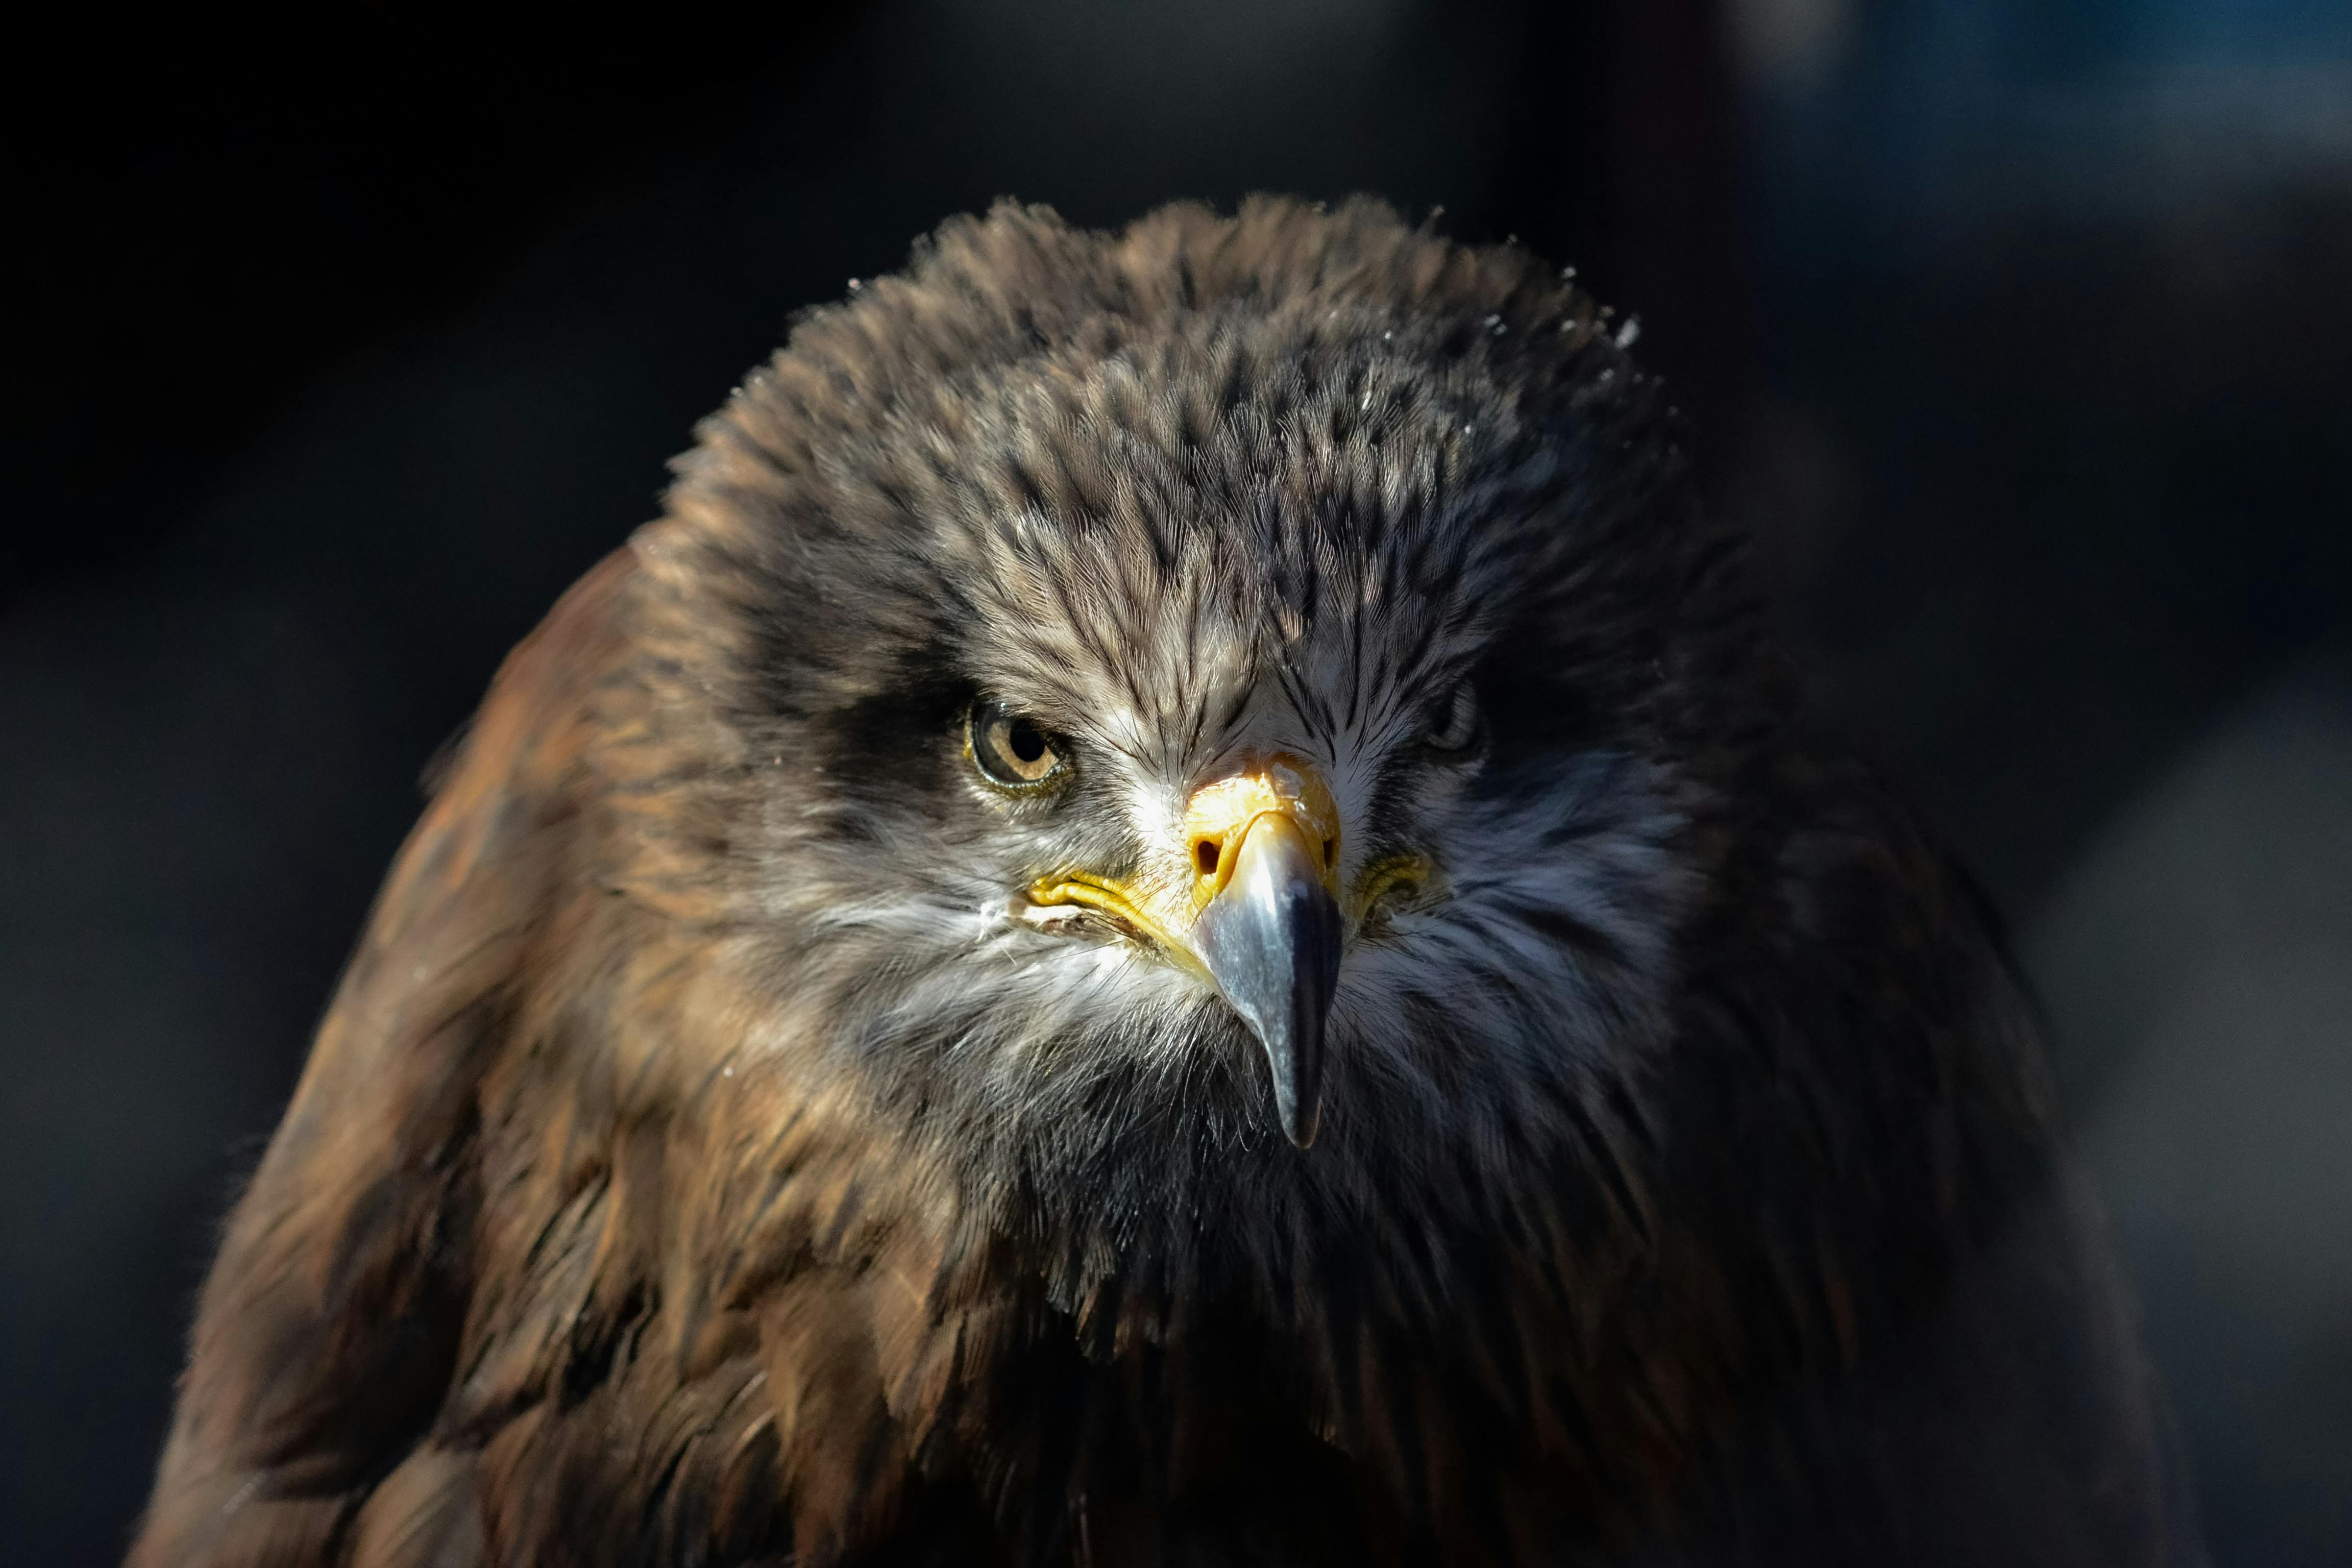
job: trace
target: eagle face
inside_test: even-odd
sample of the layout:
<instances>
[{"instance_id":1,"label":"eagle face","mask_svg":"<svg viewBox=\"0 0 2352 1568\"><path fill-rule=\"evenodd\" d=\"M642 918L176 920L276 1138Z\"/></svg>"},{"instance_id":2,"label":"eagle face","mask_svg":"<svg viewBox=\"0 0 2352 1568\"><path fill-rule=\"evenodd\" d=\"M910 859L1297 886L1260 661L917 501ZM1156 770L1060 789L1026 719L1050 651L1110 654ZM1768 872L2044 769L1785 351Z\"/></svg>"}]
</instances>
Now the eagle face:
<instances>
[{"instance_id":1,"label":"eagle face","mask_svg":"<svg viewBox=\"0 0 2352 1568\"><path fill-rule=\"evenodd\" d=\"M1238 220L1321 253L1206 277L1154 249L1203 214L1173 208L1113 247L1014 210L948 232L911 269L814 319L707 429L672 501L737 634L730 719L751 763L728 832L747 868L784 1037L820 1033L861 1088L951 1152L971 1184L1139 1215L1261 1210L1307 1188L1341 1194L1423 1163L1519 1165L1563 1124L1557 1107L1634 1067L1659 1025L1680 917L1700 879L1682 841L1704 783L1680 737L1709 725L1679 674L1702 618L1737 626L1683 491L1670 420L1583 297L1521 254L1447 247L1371 206L1330 217L1269 203Z\"/></svg>"}]
</instances>

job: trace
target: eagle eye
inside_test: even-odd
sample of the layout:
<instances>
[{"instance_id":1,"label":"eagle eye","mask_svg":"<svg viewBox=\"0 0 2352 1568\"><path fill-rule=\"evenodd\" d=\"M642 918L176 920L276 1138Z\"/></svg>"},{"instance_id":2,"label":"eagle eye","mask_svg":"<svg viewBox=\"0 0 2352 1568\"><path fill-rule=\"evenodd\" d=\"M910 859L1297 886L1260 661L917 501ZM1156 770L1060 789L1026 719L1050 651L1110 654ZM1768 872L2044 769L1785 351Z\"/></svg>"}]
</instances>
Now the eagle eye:
<instances>
[{"instance_id":1,"label":"eagle eye","mask_svg":"<svg viewBox=\"0 0 2352 1568\"><path fill-rule=\"evenodd\" d=\"M975 765L987 781L1004 790L1027 791L1046 784L1066 770L1067 763L1053 737L1034 720L999 702L982 701L971 710L967 730L968 749Z\"/></svg>"},{"instance_id":2,"label":"eagle eye","mask_svg":"<svg viewBox=\"0 0 2352 1568\"><path fill-rule=\"evenodd\" d=\"M1467 751L1478 737L1479 715L1475 689L1469 680L1461 681L1436 713L1422 742L1429 750L1442 753L1458 753Z\"/></svg>"}]
</instances>

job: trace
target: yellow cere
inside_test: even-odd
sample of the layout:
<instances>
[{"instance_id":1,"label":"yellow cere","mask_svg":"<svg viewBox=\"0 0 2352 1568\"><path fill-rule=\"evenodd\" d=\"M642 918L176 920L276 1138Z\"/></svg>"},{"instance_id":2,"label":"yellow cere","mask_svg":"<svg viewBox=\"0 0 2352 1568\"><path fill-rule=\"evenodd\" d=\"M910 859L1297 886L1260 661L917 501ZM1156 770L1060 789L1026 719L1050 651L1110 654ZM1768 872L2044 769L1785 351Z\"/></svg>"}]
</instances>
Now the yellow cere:
<instances>
[{"instance_id":1,"label":"yellow cere","mask_svg":"<svg viewBox=\"0 0 2352 1568\"><path fill-rule=\"evenodd\" d=\"M1274 816L1295 827L1318 854L1326 888L1339 899L1351 925L1372 916L1384 899L1409 894L1428 882L1434 871L1427 857L1412 854L1390 855L1364 868L1350 896L1341 898L1339 883L1340 826L1336 802L1314 765L1288 753L1276 753L1202 785L1190 799L1183 821L1183 840L1192 873L1189 901L1178 895L1178 910L1170 910L1169 889L1128 884L1074 868L1040 879L1027 892L1031 903L1039 907L1073 906L1092 910L1156 944L1179 962L1199 967L1189 942L1154 910L1165 910L1181 923L1204 908L1231 879L1241 842L1262 817Z\"/></svg>"},{"instance_id":2,"label":"yellow cere","mask_svg":"<svg viewBox=\"0 0 2352 1568\"><path fill-rule=\"evenodd\" d=\"M1204 907L1230 879L1241 841L1258 817L1272 815L1289 820L1318 851L1326 886L1336 897L1341 826L1336 804L1319 772L1309 763L1290 753L1276 753L1200 787L1189 802L1184 821L1184 840L1194 870L1194 908Z\"/></svg>"}]
</instances>

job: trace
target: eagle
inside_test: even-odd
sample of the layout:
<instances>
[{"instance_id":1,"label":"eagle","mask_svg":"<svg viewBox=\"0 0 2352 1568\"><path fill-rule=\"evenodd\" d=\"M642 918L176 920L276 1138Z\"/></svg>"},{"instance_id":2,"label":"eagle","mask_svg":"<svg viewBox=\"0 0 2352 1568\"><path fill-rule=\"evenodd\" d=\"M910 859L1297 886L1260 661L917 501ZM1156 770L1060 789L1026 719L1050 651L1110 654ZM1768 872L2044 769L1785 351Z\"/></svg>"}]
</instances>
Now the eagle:
<instances>
[{"instance_id":1,"label":"eagle","mask_svg":"<svg viewBox=\"0 0 2352 1568\"><path fill-rule=\"evenodd\" d=\"M803 317L678 458L663 513L573 586L501 668L389 875L277 1132L225 1226L133 1564L293 1564L2168 1563L2200 1560L2186 1480L2119 1272L2068 1145L2037 1028L1985 901L1854 753L1811 719L1749 579L1744 539L1697 496L1682 424L1608 310L1524 248L1458 244L1367 197L1333 207L1259 196L1229 214L1178 204L1106 233L1008 203L920 239L908 266Z\"/></svg>"}]
</instances>

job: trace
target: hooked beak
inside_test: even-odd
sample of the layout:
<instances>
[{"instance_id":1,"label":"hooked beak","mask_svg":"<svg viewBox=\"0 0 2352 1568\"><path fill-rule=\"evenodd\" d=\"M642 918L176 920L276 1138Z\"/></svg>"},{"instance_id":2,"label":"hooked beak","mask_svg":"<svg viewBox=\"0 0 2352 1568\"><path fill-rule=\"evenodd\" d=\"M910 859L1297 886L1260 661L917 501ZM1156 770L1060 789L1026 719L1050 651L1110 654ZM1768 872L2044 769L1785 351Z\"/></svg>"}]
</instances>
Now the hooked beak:
<instances>
[{"instance_id":1,"label":"hooked beak","mask_svg":"<svg viewBox=\"0 0 2352 1568\"><path fill-rule=\"evenodd\" d=\"M1258 1037L1269 1065L1276 1118L1295 1146L1311 1145L1319 1122L1324 1032L1341 959L1343 923L1336 896L1340 827L1336 805L1318 769L1301 757L1277 752L1198 789L1188 803L1184 832L1196 879L1191 948L1217 987Z\"/></svg>"},{"instance_id":2,"label":"hooked beak","mask_svg":"<svg viewBox=\"0 0 2352 1568\"><path fill-rule=\"evenodd\" d=\"M1338 979L1345 927L1338 895L1339 819L1330 792L1311 763L1278 752L1200 786L1188 802L1183 825L1189 889L1161 881L1140 887L1075 871L1045 879L1031 889L1030 903L1043 912L1075 905L1094 910L1136 933L1211 982L1257 1037L1270 1068L1274 1108L1284 1132L1302 1150L1314 1141L1319 1118L1326 1025Z\"/></svg>"},{"instance_id":3,"label":"hooked beak","mask_svg":"<svg viewBox=\"0 0 2352 1568\"><path fill-rule=\"evenodd\" d=\"M1268 812L1244 826L1229 878L1196 919L1192 931L1192 948L1225 997L1257 1036L1269 1065L1277 1119L1291 1142L1302 1150L1313 1143L1319 1120L1324 1028L1339 973L1343 940L1339 908L1326 886L1321 858L1294 821Z\"/></svg>"}]
</instances>

